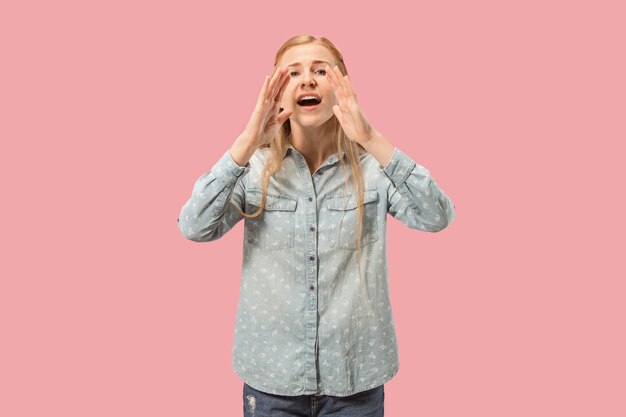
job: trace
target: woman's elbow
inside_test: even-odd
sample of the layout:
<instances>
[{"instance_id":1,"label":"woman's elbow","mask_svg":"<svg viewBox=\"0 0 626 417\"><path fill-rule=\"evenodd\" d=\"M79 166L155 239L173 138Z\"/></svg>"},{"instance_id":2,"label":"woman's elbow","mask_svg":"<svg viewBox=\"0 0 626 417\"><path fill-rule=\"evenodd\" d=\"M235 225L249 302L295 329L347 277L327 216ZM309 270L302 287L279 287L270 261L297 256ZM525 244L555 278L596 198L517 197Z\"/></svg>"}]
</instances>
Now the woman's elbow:
<instances>
[{"instance_id":1,"label":"woman's elbow","mask_svg":"<svg viewBox=\"0 0 626 417\"><path fill-rule=\"evenodd\" d=\"M442 231L446 228L453 222L454 216L449 214L443 213L439 213L428 219L429 220L423 219L418 223L419 225L418 229L434 233Z\"/></svg>"},{"instance_id":2,"label":"woman's elbow","mask_svg":"<svg viewBox=\"0 0 626 417\"><path fill-rule=\"evenodd\" d=\"M218 234L212 231L208 230L203 230L197 227L193 224L187 221L178 218L178 227L181 232L186 239L191 241L198 242L206 242L210 241L215 240L219 238Z\"/></svg>"},{"instance_id":3,"label":"woman's elbow","mask_svg":"<svg viewBox=\"0 0 626 417\"><path fill-rule=\"evenodd\" d=\"M452 223L455 218L455 214L453 210L448 212L443 212L435 216L435 221L432 226L432 232L437 232L441 231L445 229Z\"/></svg>"}]
</instances>

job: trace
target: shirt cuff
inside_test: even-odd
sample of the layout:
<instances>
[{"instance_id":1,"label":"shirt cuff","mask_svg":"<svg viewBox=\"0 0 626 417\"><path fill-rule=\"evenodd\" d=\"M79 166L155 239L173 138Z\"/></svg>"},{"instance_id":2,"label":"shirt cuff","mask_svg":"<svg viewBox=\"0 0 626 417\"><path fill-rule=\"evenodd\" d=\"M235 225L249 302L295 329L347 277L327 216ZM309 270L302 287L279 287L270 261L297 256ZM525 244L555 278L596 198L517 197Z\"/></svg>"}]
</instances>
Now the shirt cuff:
<instances>
[{"instance_id":1,"label":"shirt cuff","mask_svg":"<svg viewBox=\"0 0 626 417\"><path fill-rule=\"evenodd\" d=\"M228 149L219 160L215 164L212 169L212 172L218 177L225 179L231 179L232 183L234 184L238 178L247 173L251 169L249 161L245 166L241 166L236 163L230 153Z\"/></svg>"},{"instance_id":2,"label":"shirt cuff","mask_svg":"<svg viewBox=\"0 0 626 417\"><path fill-rule=\"evenodd\" d=\"M385 168L379 165L385 174L392 182L396 188L405 182L411 173L416 164L409 156L396 147L389 162Z\"/></svg>"}]
</instances>

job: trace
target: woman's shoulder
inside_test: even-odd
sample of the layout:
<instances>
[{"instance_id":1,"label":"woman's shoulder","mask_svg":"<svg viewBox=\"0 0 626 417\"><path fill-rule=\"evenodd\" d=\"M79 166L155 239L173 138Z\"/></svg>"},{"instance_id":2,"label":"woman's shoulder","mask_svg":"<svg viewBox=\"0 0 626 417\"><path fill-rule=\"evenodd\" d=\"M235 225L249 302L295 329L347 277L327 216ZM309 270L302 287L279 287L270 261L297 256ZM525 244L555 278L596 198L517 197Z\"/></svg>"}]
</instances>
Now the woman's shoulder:
<instances>
[{"instance_id":1,"label":"woman's shoulder","mask_svg":"<svg viewBox=\"0 0 626 417\"><path fill-rule=\"evenodd\" d=\"M249 160L250 168L251 173L253 177L259 177L265 167L265 166L272 155L272 150L268 147L259 147L253 154Z\"/></svg>"},{"instance_id":2,"label":"woman's shoulder","mask_svg":"<svg viewBox=\"0 0 626 417\"><path fill-rule=\"evenodd\" d=\"M360 154L360 163L362 167L362 169L372 169L377 167L378 163L376 159L373 155L366 151L364 151L364 152Z\"/></svg>"},{"instance_id":3,"label":"woman's shoulder","mask_svg":"<svg viewBox=\"0 0 626 417\"><path fill-rule=\"evenodd\" d=\"M271 151L269 147L259 147L252 156L250 160L251 167L256 167L260 166L263 167L268 159L270 155Z\"/></svg>"}]
</instances>

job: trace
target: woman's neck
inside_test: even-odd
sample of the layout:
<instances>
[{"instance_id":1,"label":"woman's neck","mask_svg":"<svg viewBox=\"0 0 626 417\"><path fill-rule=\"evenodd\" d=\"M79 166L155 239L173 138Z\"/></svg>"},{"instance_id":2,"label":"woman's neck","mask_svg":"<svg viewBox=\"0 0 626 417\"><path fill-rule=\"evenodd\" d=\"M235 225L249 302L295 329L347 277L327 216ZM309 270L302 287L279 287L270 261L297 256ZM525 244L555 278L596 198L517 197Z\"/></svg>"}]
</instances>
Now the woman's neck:
<instances>
[{"instance_id":1,"label":"woman's neck","mask_svg":"<svg viewBox=\"0 0 626 417\"><path fill-rule=\"evenodd\" d=\"M336 140L332 126L329 127L325 126L308 129L303 128L300 126L292 124L291 129L291 145L300 152L304 157L311 173L314 173L320 165L332 155L337 153Z\"/></svg>"}]
</instances>

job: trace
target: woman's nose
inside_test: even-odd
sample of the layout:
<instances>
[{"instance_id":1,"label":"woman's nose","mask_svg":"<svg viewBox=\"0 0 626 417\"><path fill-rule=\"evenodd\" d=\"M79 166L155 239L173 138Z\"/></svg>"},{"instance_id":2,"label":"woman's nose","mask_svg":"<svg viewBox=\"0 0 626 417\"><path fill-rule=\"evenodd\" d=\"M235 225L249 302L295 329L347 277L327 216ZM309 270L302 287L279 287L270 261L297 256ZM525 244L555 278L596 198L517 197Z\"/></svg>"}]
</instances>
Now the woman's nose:
<instances>
[{"instance_id":1,"label":"woman's nose","mask_svg":"<svg viewBox=\"0 0 626 417\"><path fill-rule=\"evenodd\" d=\"M305 85L309 84L310 85L314 85L315 81L312 76L308 75L304 75L303 77L302 84Z\"/></svg>"}]
</instances>

